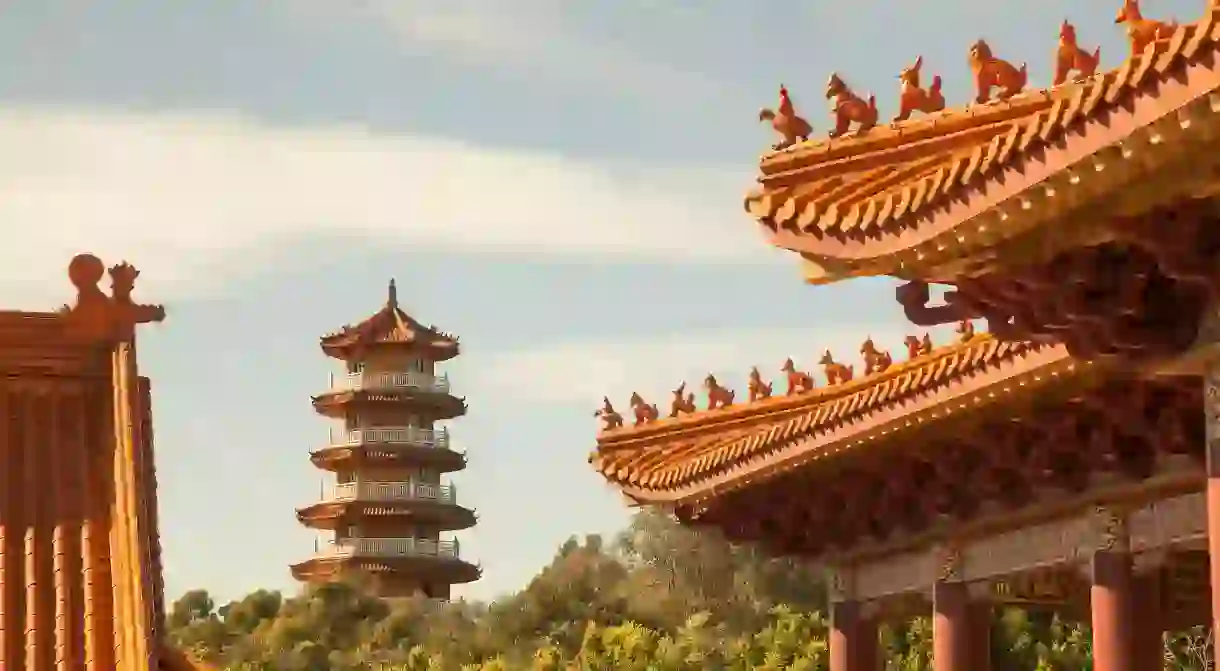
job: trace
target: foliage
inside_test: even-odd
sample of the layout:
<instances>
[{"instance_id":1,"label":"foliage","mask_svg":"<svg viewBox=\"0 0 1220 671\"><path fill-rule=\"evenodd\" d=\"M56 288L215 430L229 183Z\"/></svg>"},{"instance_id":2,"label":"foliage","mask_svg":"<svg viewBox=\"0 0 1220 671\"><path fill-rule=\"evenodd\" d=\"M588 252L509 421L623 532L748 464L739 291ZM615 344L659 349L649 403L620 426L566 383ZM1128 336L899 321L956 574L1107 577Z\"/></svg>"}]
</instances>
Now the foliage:
<instances>
[{"instance_id":1,"label":"foliage","mask_svg":"<svg viewBox=\"0 0 1220 671\"><path fill-rule=\"evenodd\" d=\"M821 611L820 577L798 562L767 557L751 548L730 545L711 533L688 530L657 513L643 512L612 545L595 536L569 540L524 590L486 605L463 602L439 604L421 598L389 601L372 598L359 579L314 586L291 599L263 589L219 608L205 590L188 591L171 607L168 620L172 641L194 655L230 670L349 671L387 667L416 671L591 670L623 671L776 670L822 671L828 668L827 622ZM1016 609L999 611L993 624L993 660L996 671L1084 671L1091 668L1088 631L1053 618ZM930 671L931 625L925 617L882 630L883 653L890 671ZM1207 632L1199 629L1168 638L1167 670L1206 671Z\"/></svg>"}]
</instances>

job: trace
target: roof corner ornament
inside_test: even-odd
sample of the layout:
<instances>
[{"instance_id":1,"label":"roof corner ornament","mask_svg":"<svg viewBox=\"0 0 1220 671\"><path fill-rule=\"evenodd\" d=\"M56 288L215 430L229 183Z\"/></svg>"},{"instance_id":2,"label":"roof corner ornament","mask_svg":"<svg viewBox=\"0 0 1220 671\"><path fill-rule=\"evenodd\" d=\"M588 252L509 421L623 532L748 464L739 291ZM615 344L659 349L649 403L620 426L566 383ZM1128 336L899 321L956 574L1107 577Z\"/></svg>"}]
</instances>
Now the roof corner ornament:
<instances>
[{"instance_id":1,"label":"roof corner ornament","mask_svg":"<svg viewBox=\"0 0 1220 671\"><path fill-rule=\"evenodd\" d=\"M882 372L889 368L893 363L893 358L888 350L879 350L870 335L861 346L860 353L864 361L865 366L863 373L865 376Z\"/></svg>"},{"instance_id":2,"label":"roof corner ornament","mask_svg":"<svg viewBox=\"0 0 1220 671\"><path fill-rule=\"evenodd\" d=\"M975 103L984 104L991 100L993 87L999 89L997 99L1006 100L1020 93L1026 86L1028 79L1027 65L1023 62L1019 68L1007 61L994 56L990 46L984 39L979 39L970 48L968 60L975 79L976 96Z\"/></svg>"},{"instance_id":3,"label":"roof corner ornament","mask_svg":"<svg viewBox=\"0 0 1220 671\"><path fill-rule=\"evenodd\" d=\"M773 149L778 151L794 145L798 143L807 141L813 130L812 126L802 117L797 114L787 89L781 84L779 92L779 105L777 109L763 108L759 113L759 122L770 121L771 127L781 136L782 141L773 145Z\"/></svg>"},{"instance_id":4,"label":"roof corner ornament","mask_svg":"<svg viewBox=\"0 0 1220 671\"><path fill-rule=\"evenodd\" d=\"M85 340L100 342L116 342L129 341L134 338L136 325L164 321L166 314L162 305L148 305L135 303L132 298L135 282L141 272L125 261L107 270L100 259L92 254L82 253L74 257L68 267L68 277L78 292L75 306L64 306L60 312L66 317L76 333ZM98 285L107 272L111 279L111 295L107 296Z\"/></svg>"},{"instance_id":5,"label":"roof corner ornament","mask_svg":"<svg viewBox=\"0 0 1220 671\"><path fill-rule=\"evenodd\" d=\"M851 381L854 377L854 366L840 363L835 360L830 350L826 349L818 363L823 366L824 373L828 385L842 384Z\"/></svg>"},{"instance_id":6,"label":"roof corner ornament","mask_svg":"<svg viewBox=\"0 0 1220 671\"><path fill-rule=\"evenodd\" d=\"M812 391L816 385L814 378L810 373L797 370L793 359L789 357L782 366L781 371L786 376L787 388L786 395L792 395Z\"/></svg>"},{"instance_id":7,"label":"roof corner ornament","mask_svg":"<svg viewBox=\"0 0 1220 671\"><path fill-rule=\"evenodd\" d=\"M849 131L852 124L857 124L857 134L863 134L875 126L879 117L874 94L866 100L854 92L838 74L832 72L829 77L825 93L826 98L834 101L832 113L836 125L829 135L832 138L840 137Z\"/></svg>"},{"instance_id":8,"label":"roof corner ornament","mask_svg":"<svg viewBox=\"0 0 1220 671\"><path fill-rule=\"evenodd\" d=\"M640 426L657 420L659 416L659 411L656 405L647 403L638 392L633 392L630 398L630 406L634 415L634 426Z\"/></svg>"},{"instance_id":9,"label":"roof corner ornament","mask_svg":"<svg viewBox=\"0 0 1220 671\"><path fill-rule=\"evenodd\" d=\"M1055 60L1056 68L1053 82L1053 86L1058 86L1065 83L1072 72L1076 73L1078 79L1085 79L1091 77L1095 74L1100 62L1100 46L1096 47L1092 54L1087 53L1084 49L1079 46L1075 26L1065 19L1061 24L1059 42Z\"/></svg>"},{"instance_id":10,"label":"roof corner ornament","mask_svg":"<svg viewBox=\"0 0 1220 671\"><path fill-rule=\"evenodd\" d=\"M624 422L622 415L616 411L608 397L603 397L603 401L602 408L594 412L594 417L602 419L603 425L603 431L610 431L621 428Z\"/></svg>"},{"instance_id":11,"label":"roof corner ornament","mask_svg":"<svg viewBox=\"0 0 1220 671\"><path fill-rule=\"evenodd\" d=\"M748 394L749 402L771 398L773 392L773 383L764 381L757 366L753 366L748 379Z\"/></svg>"},{"instance_id":12,"label":"roof corner ornament","mask_svg":"<svg viewBox=\"0 0 1220 671\"><path fill-rule=\"evenodd\" d=\"M979 316L969 313L965 305L957 300L958 296L957 291L947 291L944 295L944 305L929 305L931 299L929 283L919 280L913 280L898 286L895 291L896 300L903 308L905 317L915 326L928 327L952 323Z\"/></svg>"},{"instance_id":13,"label":"roof corner ornament","mask_svg":"<svg viewBox=\"0 0 1220 671\"><path fill-rule=\"evenodd\" d=\"M925 333L922 338L914 335L909 335L904 338L903 345L907 348L908 360L912 360L924 355L930 354L933 349L933 344L929 334Z\"/></svg>"},{"instance_id":14,"label":"roof corner ornament","mask_svg":"<svg viewBox=\"0 0 1220 671\"><path fill-rule=\"evenodd\" d=\"M714 374L709 373L705 379L704 384L708 394L708 410L722 409L733 405L735 398L735 392L719 384Z\"/></svg>"},{"instance_id":15,"label":"roof corner ornament","mask_svg":"<svg viewBox=\"0 0 1220 671\"><path fill-rule=\"evenodd\" d=\"M927 89L921 87L921 78L922 56L918 56L912 65L903 69L899 75L900 85L900 112L892 119L895 123L908 120L915 111L927 114L936 113L945 109L946 103L942 91L942 78L938 75L934 75Z\"/></svg>"},{"instance_id":16,"label":"roof corner ornament","mask_svg":"<svg viewBox=\"0 0 1220 671\"><path fill-rule=\"evenodd\" d=\"M672 391L673 397L671 403L670 418L674 418L684 414L691 414L697 411L693 392L686 392L686 383L684 380L677 388Z\"/></svg>"},{"instance_id":17,"label":"roof corner ornament","mask_svg":"<svg viewBox=\"0 0 1220 671\"><path fill-rule=\"evenodd\" d=\"M398 305L398 300L395 280L391 278L388 285L388 291L387 306L391 309L397 309Z\"/></svg>"},{"instance_id":18,"label":"roof corner ornament","mask_svg":"<svg viewBox=\"0 0 1220 671\"><path fill-rule=\"evenodd\" d=\"M1154 42L1171 39L1179 24L1175 21L1167 22L1147 19L1142 16L1139 0L1125 0L1115 19L1115 23L1125 26L1131 49L1131 57L1139 57L1148 45Z\"/></svg>"}]
</instances>

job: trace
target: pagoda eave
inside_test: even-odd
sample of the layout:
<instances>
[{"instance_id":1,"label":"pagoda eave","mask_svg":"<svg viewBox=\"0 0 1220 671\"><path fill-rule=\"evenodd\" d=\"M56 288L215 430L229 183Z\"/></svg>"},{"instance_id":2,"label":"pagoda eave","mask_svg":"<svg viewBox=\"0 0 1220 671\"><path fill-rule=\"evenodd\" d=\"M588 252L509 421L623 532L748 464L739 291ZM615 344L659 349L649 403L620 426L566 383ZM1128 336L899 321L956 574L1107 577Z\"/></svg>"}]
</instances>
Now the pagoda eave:
<instances>
[{"instance_id":1,"label":"pagoda eave","mask_svg":"<svg viewBox=\"0 0 1220 671\"><path fill-rule=\"evenodd\" d=\"M460 355L460 346L455 342L442 341L433 343L412 341L378 341L369 343L357 342L328 342L324 339L320 344L324 354L334 359L346 362L360 360L371 353L386 352L420 353L433 362L445 362L453 359Z\"/></svg>"},{"instance_id":2,"label":"pagoda eave","mask_svg":"<svg viewBox=\"0 0 1220 671\"><path fill-rule=\"evenodd\" d=\"M479 580L482 572L479 567L459 558L430 556L426 555L400 556L350 555L331 557L316 557L290 566L292 576L300 582L321 582L335 579L345 573L355 571L376 575L385 573L407 575L426 581L440 582L446 584L465 584Z\"/></svg>"},{"instance_id":3,"label":"pagoda eave","mask_svg":"<svg viewBox=\"0 0 1220 671\"><path fill-rule=\"evenodd\" d=\"M393 390L346 390L325 393L312 398L315 411L328 418L337 419L345 419L349 407L394 405L416 409L425 409L432 413L432 418L437 421L452 419L465 415L467 411L467 406L464 400L447 393L420 389L397 389Z\"/></svg>"},{"instance_id":4,"label":"pagoda eave","mask_svg":"<svg viewBox=\"0 0 1220 671\"><path fill-rule=\"evenodd\" d=\"M448 473L463 470L466 466L466 454L439 447L411 446L396 446L392 449L388 449L366 445L354 445L352 446L332 446L313 451L310 456L311 462L320 469L331 472L351 470L364 466L426 466L434 468L441 473Z\"/></svg>"},{"instance_id":5,"label":"pagoda eave","mask_svg":"<svg viewBox=\"0 0 1220 671\"><path fill-rule=\"evenodd\" d=\"M410 500L376 501L352 500L348 501L324 501L297 509L296 514L298 521L310 529L336 531L357 522L364 524L374 522L391 527L407 526L415 524L426 524L447 531L457 531L471 528L478 522L475 512L459 505L431 500Z\"/></svg>"}]
</instances>

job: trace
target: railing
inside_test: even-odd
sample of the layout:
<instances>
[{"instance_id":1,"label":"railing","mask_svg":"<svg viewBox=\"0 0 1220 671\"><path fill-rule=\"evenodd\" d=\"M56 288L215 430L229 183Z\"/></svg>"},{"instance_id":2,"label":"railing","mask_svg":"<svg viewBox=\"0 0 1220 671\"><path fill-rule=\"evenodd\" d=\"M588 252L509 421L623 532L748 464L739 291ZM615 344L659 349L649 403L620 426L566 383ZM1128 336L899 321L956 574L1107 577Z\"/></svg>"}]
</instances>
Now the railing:
<instances>
[{"instance_id":1,"label":"railing","mask_svg":"<svg viewBox=\"0 0 1220 671\"><path fill-rule=\"evenodd\" d=\"M437 541L408 538L350 538L329 543L321 547L319 554L323 556L429 556L456 559L460 557L460 547L457 539Z\"/></svg>"},{"instance_id":2,"label":"railing","mask_svg":"<svg viewBox=\"0 0 1220 671\"><path fill-rule=\"evenodd\" d=\"M361 373L352 373L331 378L331 388L338 391L355 390L364 390L419 389L439 393L450 393L450 384L446 373L438 376L429 373L415 372L373 372L368 371Z\"/></svg>"},{"instance_id":3,"label":"railing","mask_svg":"<svg viewBox=\"0 0 1220 671\"><path fill-rule=\"evenodd\" d=\"M352 482L335 485L333 492L333 501L349 501L353 500L374 501L425 500L449 504L456 504L456 489L454 485L444 485L416 482Z\"/></svg>"},{"instance_id":4,"label":"railing","mask_svg":"<svg viewBox=\"0 0 1220 671\"><path fill-rule=\"evenodd\" d=\"M449 435L446 429L431 429L406 426L404 427L373 427L347 430L331 431L329 445L336 446L366 444L408 445L413 445L449 449Z\"/></svg>"}]
</instances>

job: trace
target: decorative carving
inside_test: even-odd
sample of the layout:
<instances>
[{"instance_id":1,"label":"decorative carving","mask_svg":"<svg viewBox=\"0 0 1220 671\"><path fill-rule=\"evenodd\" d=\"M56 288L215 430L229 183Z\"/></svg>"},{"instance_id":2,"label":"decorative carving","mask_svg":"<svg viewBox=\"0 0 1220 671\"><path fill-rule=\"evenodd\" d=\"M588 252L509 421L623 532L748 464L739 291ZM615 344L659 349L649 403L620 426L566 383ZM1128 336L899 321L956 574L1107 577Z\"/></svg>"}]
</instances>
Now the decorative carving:
<instances>
[{"instance_id":1,"label":"decorative carving","mask_svg":"<svg viewBox=\"0 0 1220 671\"><path fill-rule=\"evenodd\" d=\"M857 133L865 133L876 125L878 118L875 96L871 95L865 100L855 93L851 89L836 73L832 73L827 81L826 98L834 100L832 114L835 121L835 127L829 134L831 138L838 137L849 131L852 124L857 124Z\"/></svg>"},{"instance_id":2,"label":"decorative carving","mask_svg":"<svg viewBox=\"0 0 1220 671\"><path fill-rule=\"evenodd\" d=\"M682 382L678 388L672 391L673 395L669 417L677 417L682 414L690 414L696 412L696 407L693 392L689 393L685 392L686 386L686 382Z\"/></svg>"},{"instance_id":3,"label":"decorative carving","mask_svg":"<svg viewBox=\"0 0 1220 671\"><path fill-rule=\"evenodd\" d=\"M1127 519L1124 513L1102 506L1095 508L1096 522L1098 526L1098 536L1097 551L1127 551L1130 547L1130 540Z\"/></svg>"},{"instance_id":4,"label":"decorative carving","mask_svg":"<svg viewBox=\"0 0 1220 671\"><path fill-rule=\"evenodd\" d=\"M1078 45L1075 27L1065 19L1061 25L1058 49L1056 55L1056 67L1053 85L1057 86L1065 83L1072 72L1076 72L1079 78L1087 78L1094 75L1100 62L1100 45L1096 48L1092 54L1087 53Z\"/></svg>"},{"instance_id":5,"label":"decorative carving","mask_svg":"<svg viewBox=\"0 0 1220 671\"><path fill-rule=\"evenodd\" d=\"M753 367L750 373L748 383L748 393L750 402L770 398L773 392L773 387L772 383L763 381L758 367Z\"/></svg>"},{"instance_id":6,"label":"decorative carving","mask_svg":"<svg viewBox=\"0 0 1220 671\"><path fill-rule=\"evenodd\" d=\"M975 335L975 328L973 322L970 320L962 320L956 325L955 332L959 336L959 341L963 343L968 343Z\"/></svg>"},{"instance_id":7,"label":"decorative carving","mask_svg":"<svg viewBox=\"0 0 1220 671\"><path fill-rule=\"evenodd\" d=\"M818 363L823 366L824 374L827 380L828 385L844 383L852 380L854 376L854 366L841 364L835 361L831 352L827 348Z\"/></svg>"},{"instance_id":8,"label":"decorative carving","mask_svg":"<svg viewBox=\"0 0 1220 671\"><path fill-rule=\"evenodd\" d=\"M603 431L611 431L622 427L624 423L624 419L621 414L616 411L608 397L603 397L603 404L601 409L595 411L594 416L601 419L603 423Z\"/></svg>"},{"instance_id":9,"label":"decorative carving","mask_svg":"<svg viewBox=\"0 0 1220 671\"><path fill-rule=\"evenodd\" d=\"M954 543L938 547L937 566L938 564L937 580L941 582L957 582L962 580L964 575L963 567L964 557L960 547Z\"/></svg>"},{"instance_id":10,"label":"decorative carving","mask_svg":"<svg viewBox=\"0 0 1220 671\"><path fill-rule=\"evenodd\" d=\"M1133 57L1141 54L1150 43L1171 38L1178 27L1177 21L1165 22L1147 19L1142 16L1139 0L1125 0L1117 15L1114 23L1125 26Z\"/></svg>"},{"instance_id":11,"label":"decorative carving","mask_svg":"<svg viewBox=\"0 0 1220 671\"><path fill-rule=\"evenodd\" d=\"M1028 76L1026 63L1017 68L1007 61L995 57L989 45L985 40L980 39L971 46L968 60L975 79L976 103L982 104L990 101L993 88L999 88L998 99L1005 100L1021 92L1027 84Z\"/></svg>"},{"instance_id":12,"label":"decorative carving","mask_svg":"<svg viewBox=\"0 0 1220 671\"><path fill-rule=\"evenodd\" d=\"M133 265L123 262L110 268L112 296L107 296L98 286L106 270L102 260L91 254L80 254L73 258L68 267L68 277L77 290L77 300L75 306L64 306L61 311L71 323L75 333L86 340L119 342L134 339L136 325L164 321L166 314L163 306L138 304L132 300L135 282L140 273Z\"/></svg>"},{"instance_id":13,"label":"decorative carving","mask_svg":"<svg viewBox=\"0 0 1220 671\"><path fill-rule=\"evenodd\" d=\"M833 603L846 601L851 598L849 580L844 569L833 567L827 567L825 570L825 580L828 599Z\"/></svg>"},{"instance_id":14,"label":"decorative carving","mask_svg":"<svg viewBox=\"0 0 1220 671\"><path fill-rule=\"evenodd\" d=\"M766 108L762 109L759 114L759 122L770 121L771 127L781 136L782 141L772 146L776 150L780 150L801 142L807 141L813 130L811 125L802 117L797 114L787 89L782 84L779 93L779 103L777 111Z\"/></svg>"},{"instance_id":15,"label":"decorative carving","mask_svg":"<svg viewBox=\"0 0 1220 671\"><path fill-rule=\"evenodd\" d=\"M925 333L922 338L914 335L909 335L904 339L903 343L907 350L908 360L932 353L933 345L929 334Z\"/></svg>"},{"instance_id":16,"label":"decorative carving","mask_svg":"<svg viewBox=\"0 0 1220 671\"><path fill-rule=\"evenodd\" d=\"M930 85L925 89L921 87L921 78L922 56L919 56L911 66L903 69L899 76L900 82L900 112L893 118L894 122L906 121L916 111L928 114L941 111L946 107L945 99L942 93L942 78L938 75L933 76Z\"/></svg>"},{"instance_id":17,"label":"decorative carving","mask_svg":"<svg viewBox=\"0 0 1220 671\"><path fill-rule=\"evenodd\" d=\"M786 376L788 395L810 391L814 388L815 384L813 376L806 372L798 371L792 358L787 358L781 370Z\"/></svg>"},{"instance_id":18,"label":"decorative carving","mask_svg":"<svg viewBox=\"0 0 1220 671\"><path fill-rule=\"evenodd\" d=\"M862 344L860 352L864 360L865 365L864 370L864 375L868 375L881 372L889 368L893 362L892 357L888 351L882 351L877 349L870 335Z\"/></svg>"},{"instance_id":19,"label":"decorative carving","mask_svg":"<svg viewBox=\"0 0 1220 671\"><path fill-rule=\"evenodd\" d=\"M637 393L633 392L629 402L634 415L634 425L639 426L656 420L659 416L659 410L655 404L649 404Z\"/></svg>"},{"instance_id":20,"label":"decorative carving","mask_svg":"<svg viewBox=\"0 0 1220 671\"><path fill-rule=\"evenodd\" d=\"M720 385L713 374L709 374L705 379L705 385L708 395L708 405L709 409L719 409L731 406L734 402L735 396L735 392Z\"/></svg>"}]
</instances>

